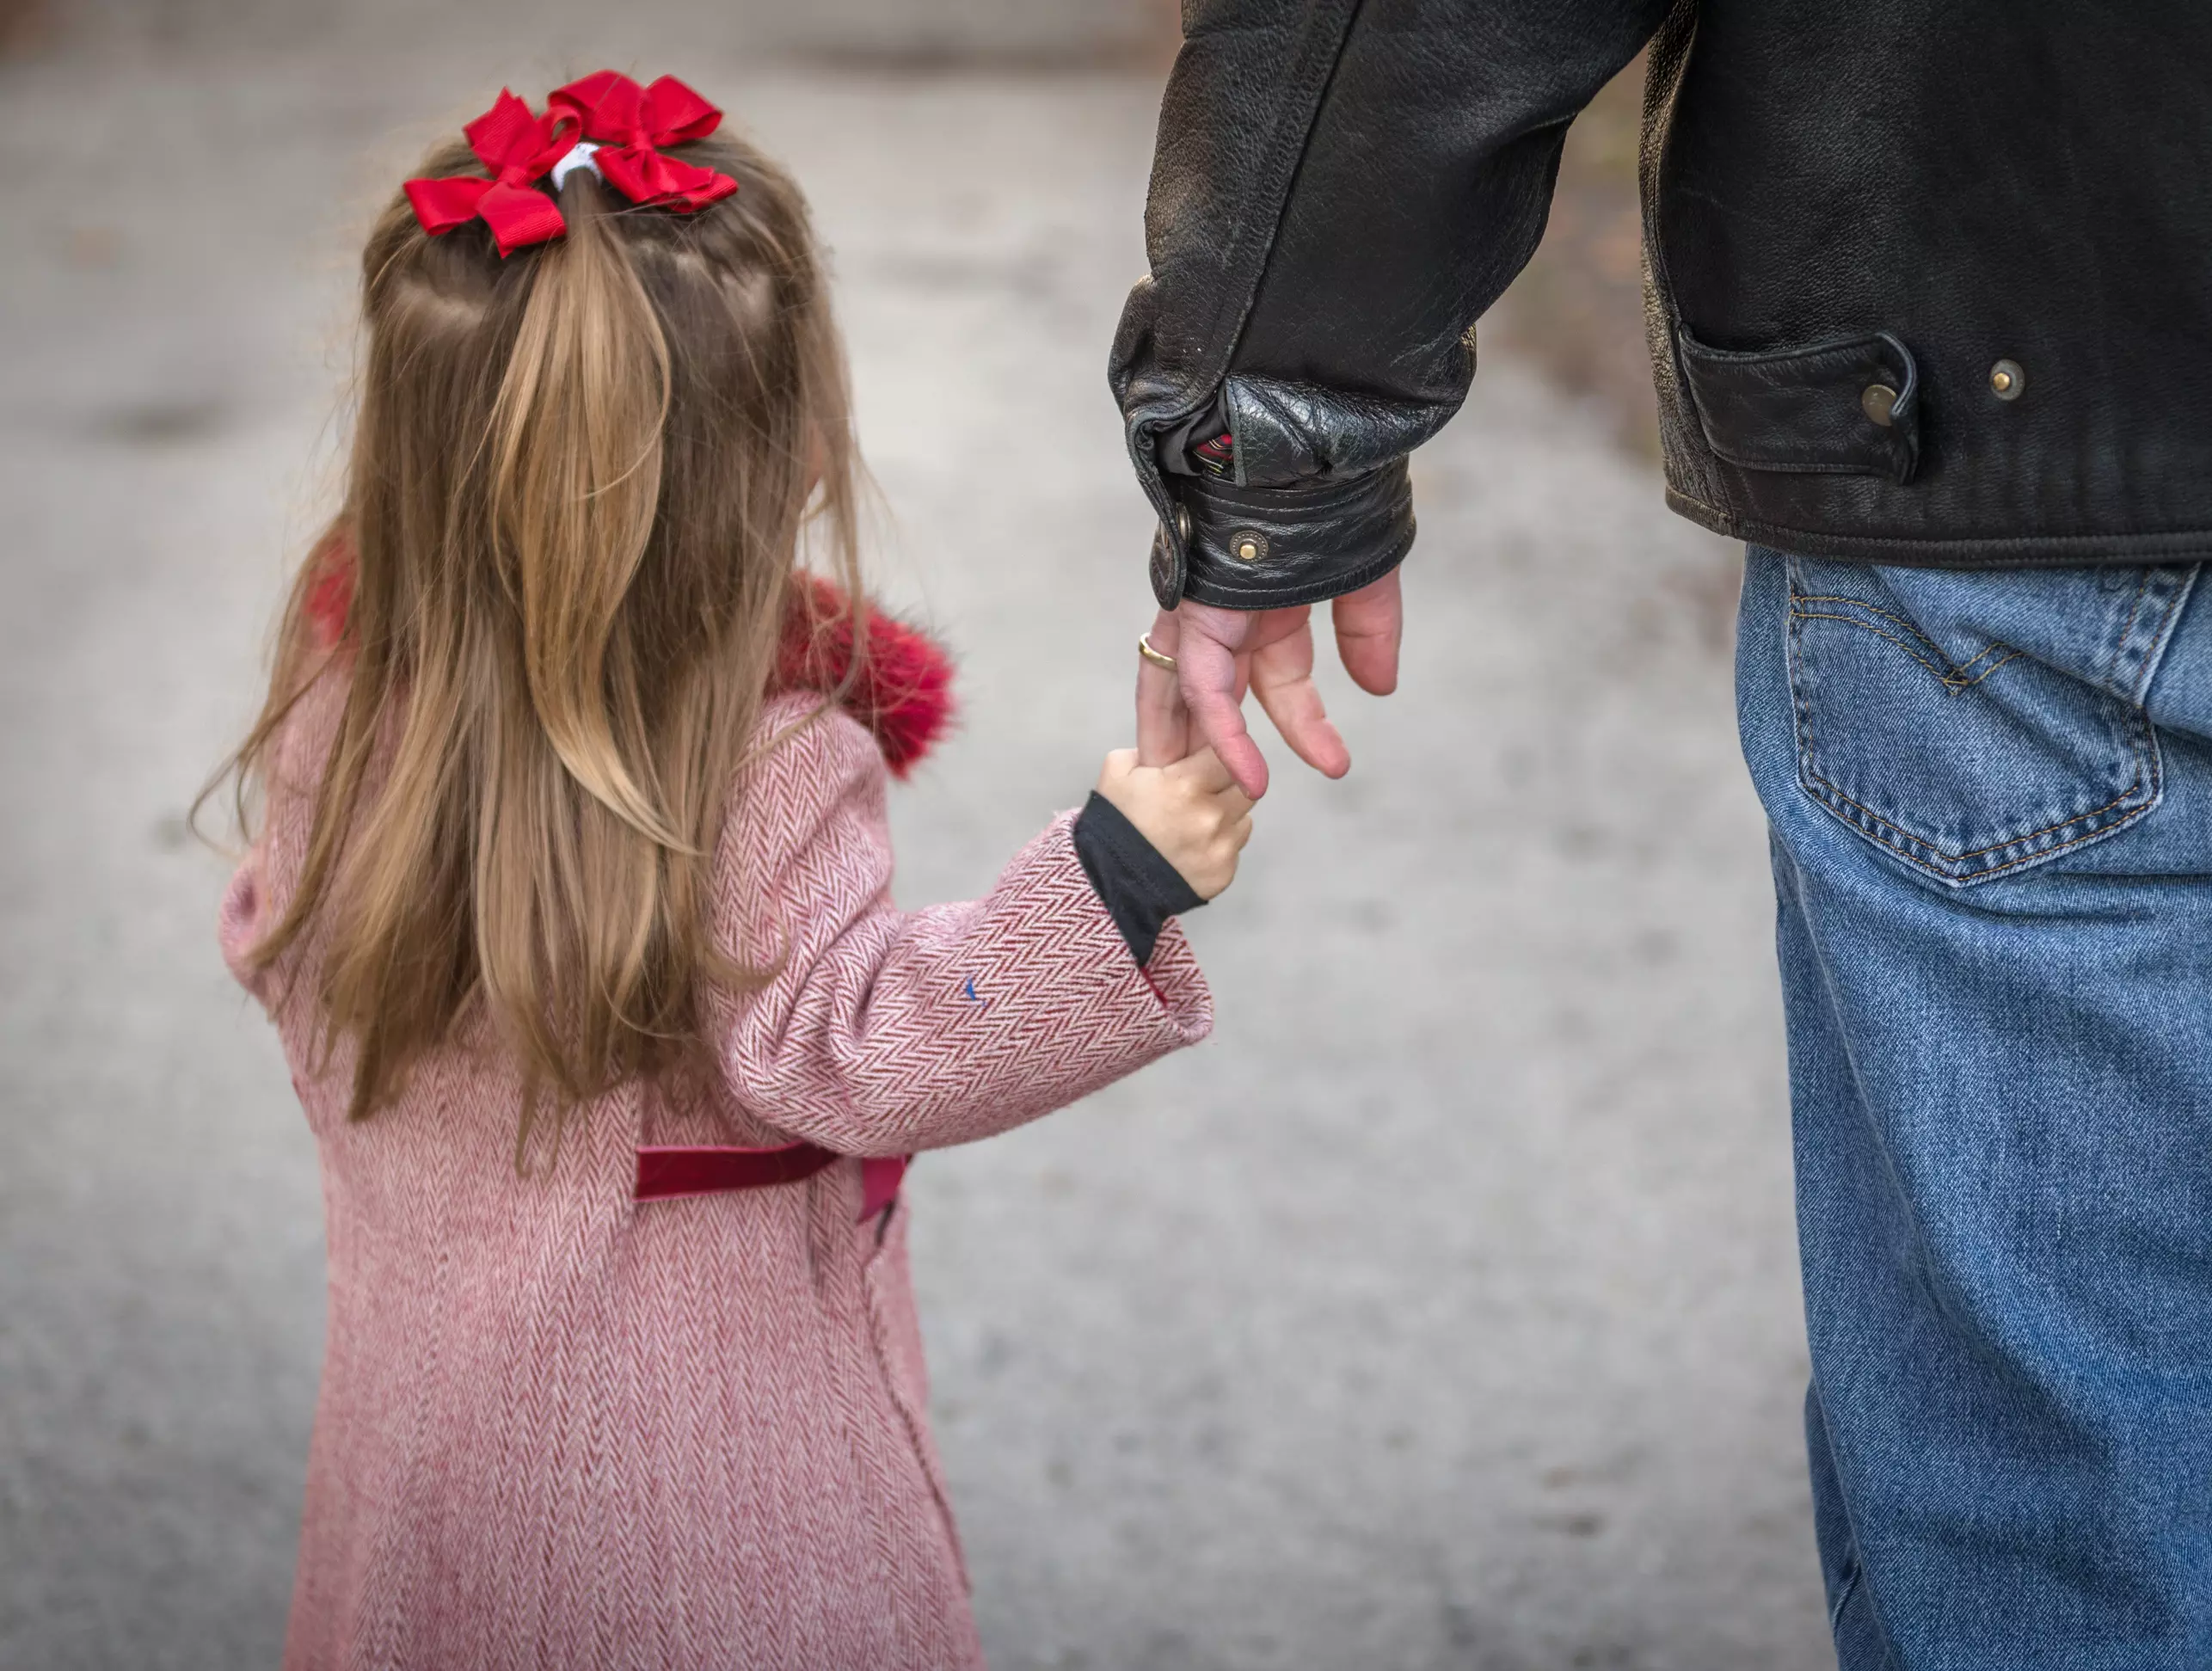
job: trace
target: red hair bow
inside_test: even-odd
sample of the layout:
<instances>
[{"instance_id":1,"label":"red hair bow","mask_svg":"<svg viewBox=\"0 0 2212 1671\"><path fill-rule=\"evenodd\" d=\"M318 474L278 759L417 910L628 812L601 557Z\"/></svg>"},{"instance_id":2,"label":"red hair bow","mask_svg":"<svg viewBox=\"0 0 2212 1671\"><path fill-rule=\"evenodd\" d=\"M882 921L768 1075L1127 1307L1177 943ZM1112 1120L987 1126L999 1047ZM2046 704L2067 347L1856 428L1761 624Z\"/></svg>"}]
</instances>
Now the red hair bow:
<instances>
[{"instance_id":1,"label":"red hair bow","mask_svg":"<svg viewBox=\"0 0 2212 1671\"><path fill-rule=\"evenodd\" d=\"M666 157L661 148L707 137L720 125L722 113L680 81L665 75L645 89L621 72L603 70L559 89L549 95L549 108L573 116L581 123L584 138L600 146L591 160L599 174L634 204L692 212L738 190L738 182L726 175Z\"/></svg>"},{"instance_id":2,"label":"red hair bow","mask_svg":"<svg viewBox=\"0 0 2212 1671\"><path fill-rule=\"evenodd\" d=\"M493 178L467 175L407 180L403 187L423 230L435 237L480 216L492 230L502 258L519 248L562 237L566 224L556 203L533 187L575 144L578 118L572 111L552 111L533 117L526 103L504 88L492 108L464 128L472 151Z\"/></svg>"}]
</instances>

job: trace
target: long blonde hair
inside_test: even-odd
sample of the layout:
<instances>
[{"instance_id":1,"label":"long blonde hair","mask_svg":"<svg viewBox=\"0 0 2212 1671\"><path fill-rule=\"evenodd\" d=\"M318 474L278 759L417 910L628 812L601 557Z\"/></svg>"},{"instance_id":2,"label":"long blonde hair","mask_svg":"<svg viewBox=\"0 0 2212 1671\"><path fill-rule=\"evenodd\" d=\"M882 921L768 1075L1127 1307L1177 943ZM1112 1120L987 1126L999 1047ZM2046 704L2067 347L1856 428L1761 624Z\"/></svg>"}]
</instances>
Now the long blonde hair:
<instances>
[{"instance_id":1,"label":"long blonde hair","mask_svg":"<svg viewBox=\"0 0 2212 1671\"><path fill-rule=\"evenodd\" d=\"M480 999L526 1077L525 1131L541 1090L573 1107L632 1077L660 1078L700 1062L705 992L758 981L710 932L710 868L723 816L775 667L797 542L809 517L854 599L856 470L845 366L804 199L790 175L742 140L721 135L669 150L737 179L740 190L692 215L629 206L582 168L559 191L567 236L501 259L481 223L431 237L399 196L382 212L363 256L366 358L342 512L293 585L266 706L211 790L230 777L242 826L267 779L287 715L318 677L345 679L344 710L316 787L304 863L286 911L251 954L267 969L312 931L325 1044L353 1041L353 1118L391 1102L411 1064L450 1038ZM334 551L350 552L353 581L340 648L317 651L311 599ZM458 142L431 155L421 173L447 176L474 167Z\"/></svg>"}]
</instances>

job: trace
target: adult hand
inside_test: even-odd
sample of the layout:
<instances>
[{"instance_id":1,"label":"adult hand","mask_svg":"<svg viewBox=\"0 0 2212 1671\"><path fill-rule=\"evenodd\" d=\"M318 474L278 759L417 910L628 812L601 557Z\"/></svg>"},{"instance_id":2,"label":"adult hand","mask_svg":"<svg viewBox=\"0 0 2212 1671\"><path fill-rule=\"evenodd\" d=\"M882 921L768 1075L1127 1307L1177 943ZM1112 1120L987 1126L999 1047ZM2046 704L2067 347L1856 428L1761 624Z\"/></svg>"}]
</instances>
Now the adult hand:
<instances>
[{"instance_id":1,"label":"adult hand","mask_svg":"<svg viewBox=\"0 0 2212 1671\"><path fill-rule=\"evenodd\" d=\"M1314 649L1309 605L1244 612L1185 601L1177 611L1160 612L1149 636L1153 647L1178 663L1175 674L1140 660L1137 696L1139 759L1145 765L1164 765L1210 745L1245 795L1256 800L1264 794L1269 777L1266 762L1246 729L1240 704L1248 687L1297 756L1332 779L1349 771L1349 753L1325 710L1312 677ZM1383 579L1333 601L1332 615L1340 659L1355 684L1373 695L1387 695L1395 689L1403 601L1396 570Z\"/></svg>"}]
</instances>

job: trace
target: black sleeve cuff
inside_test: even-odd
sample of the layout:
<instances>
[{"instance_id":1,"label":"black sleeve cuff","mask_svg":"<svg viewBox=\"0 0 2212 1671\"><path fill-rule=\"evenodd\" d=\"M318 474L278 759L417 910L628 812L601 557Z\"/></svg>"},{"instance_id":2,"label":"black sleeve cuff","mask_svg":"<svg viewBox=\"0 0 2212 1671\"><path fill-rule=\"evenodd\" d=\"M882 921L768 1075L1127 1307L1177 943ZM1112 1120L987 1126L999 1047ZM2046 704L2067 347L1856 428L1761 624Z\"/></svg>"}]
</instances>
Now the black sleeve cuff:
<instances>
[{"instance_id":1,"label":"black sleeve cuff","mask_svg":"<svg viewBox=\"0 0 2212 1671\"><path fill-rule=\"evenodd\" d=\"M1174 489L1189 516L1183 595L1200 602L1231 609L1256 610L1319 602L1358 589L1387 574L1408 555L1415 533L1409 472L1402 456L1371 471L1290 488L1242 488L1203 478L1177 478Z\"/></svg>"},{"instance_id":2,"label":"black sleeve cuff","mask_svg":"<svg viewBox=\"0 0 2212 1671\"><path fill-rule=\"evenodd\" d=\"M1116 807L1094 791L1075 821L1072 836L1078 860L1139 966L1146 965L1168 919L1204 904L1185 880Z\"/></svg>"}]
</instances>

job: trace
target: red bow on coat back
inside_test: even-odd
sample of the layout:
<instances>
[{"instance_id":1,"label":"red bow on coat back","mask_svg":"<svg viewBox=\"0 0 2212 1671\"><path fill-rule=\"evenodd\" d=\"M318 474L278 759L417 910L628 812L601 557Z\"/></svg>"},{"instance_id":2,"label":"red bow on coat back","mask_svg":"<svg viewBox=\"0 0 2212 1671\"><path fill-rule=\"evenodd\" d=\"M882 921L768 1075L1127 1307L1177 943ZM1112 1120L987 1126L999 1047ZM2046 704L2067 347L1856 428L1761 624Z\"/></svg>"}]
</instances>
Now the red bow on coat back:
<instances>
[{"instance_id":1,"label":"red bow on coat back","mask_svg":"<svg viewBox=\"0 0 2212 1671\"><path fill-rule=\"evenodd\" d=\"M430 235L439 235L480 216L492 230L502 258L516 249L551 240L565 232L565 222L556 203L533 187L575 144L578 120L574 112L551 110L535 117L523 101L504 88L492 108L464 128L471 149L494 177L486 179L466 175L406 181L404 189L421 224Z\"/></svg>"},{"instance_id":2,"label":"red bow on coat back","mask_svg":"<svg viewBox=\"0 0 2212 1671\"><path fill-rule=\"evenodd\" d=\"M726 175L664 156L661 148L707 137L720 125L722 113L680 81L664 75L645 89L621 72L603 70L559 89L549 95L549 108L574 116L581 123L583 137L599 146L592 161L599 174L633 203L691 213L738 190L738 182Z\"/></svg>"}]
</instances>

